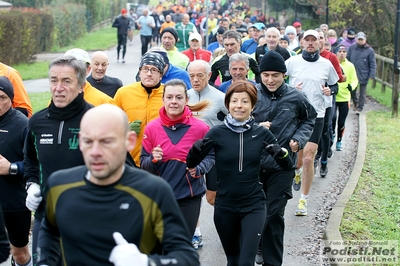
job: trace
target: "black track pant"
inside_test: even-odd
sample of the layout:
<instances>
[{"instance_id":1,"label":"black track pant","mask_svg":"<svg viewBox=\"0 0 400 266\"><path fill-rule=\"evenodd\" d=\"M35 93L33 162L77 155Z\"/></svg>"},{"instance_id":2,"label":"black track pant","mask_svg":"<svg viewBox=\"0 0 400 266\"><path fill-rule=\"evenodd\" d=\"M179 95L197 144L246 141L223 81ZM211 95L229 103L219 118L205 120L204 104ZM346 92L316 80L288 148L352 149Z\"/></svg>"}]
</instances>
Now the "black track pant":
<instances>
[{"instance_id":1,"label":"black track pant","mask_svg":"<svg viewBox=\"0 0 400 266\"><path fill-rule=\"evenodd\" d=\"M342 139L344 134L345 126L345 122L348 115L350 106L350 102L336 102L336 107L338 112L338 116L335 109L334 115L332 119L332 123L335 130L336 124L336 119L337 121L337 140L339 143Z\"/></svg>"},{"instance_id":2,"label":"black track pant","mask_svg":"<svg viewBox=\"0 0 400 266\"><path fill-rule=\"evenodd\" d=\"M216 208L214 210L214 222L220 239L227 258L227 266L254 266L254 261L264 224L266 213L265 205L263 208L254 210L250 212L228 212L220 210Z\"/></svg>"},{"instance_id":3,"label":"black track pant","mask_svg":"<svg viewBox=\"0 0 400 266\"><path fill-rule=\"evenodd\" d=\"M267 210L266 220L261 242L261 247L264 263L263 265L282 265L284 246L284 234L285 226L284 217L285 209L288 200L292 198L292 190L291 192L292 181L294 177L294 170L286 171L280 170L282 171L264 171L260 173L260 179L263 184L263 189L266 196Z\"/></svg>"}]
</instances>

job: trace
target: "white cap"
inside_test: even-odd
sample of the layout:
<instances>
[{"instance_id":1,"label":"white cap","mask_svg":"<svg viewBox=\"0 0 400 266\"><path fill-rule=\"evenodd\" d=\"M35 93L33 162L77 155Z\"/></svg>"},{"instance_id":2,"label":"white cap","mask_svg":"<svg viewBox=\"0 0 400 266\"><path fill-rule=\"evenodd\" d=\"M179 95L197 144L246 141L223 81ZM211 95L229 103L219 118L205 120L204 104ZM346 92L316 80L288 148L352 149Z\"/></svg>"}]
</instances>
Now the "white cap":
<instances>
[{"instance_id":1,"label":"white cap","mask_svg":"<svg viewBox=\"0 0 400 266\"><path fill-rule=\"evenodd\" d=\"M308 30L304 33L303 38L304 39L308 36L314 36L318 41L319 39L319 33L315 30Z\"/></svg>"},{"instance_id":2,"label":"white cap","mask_svg":"<svg viewBox=\"0 0 400 266\"><path fill-rule=\"evenodd\" d=\"M202 38L200 34L195 32L193 33L191 33L189 37L189 41L191 41L195 39L200 42L202 42Z\"/></svg>"},{"instance_id":3,"label":"white cap","mask_svg":"<svg viewBox=\"0 0 400 266\"><path fill-rule=\"evenodd\" d=\"M69 50L63 55L66 56L70 56L74 57L78 60L81 60L85 62L90 64L91 62L90 57L87 51L83 50L79 48L75 48L70 50Z\"/></svg>"}]
</instances>

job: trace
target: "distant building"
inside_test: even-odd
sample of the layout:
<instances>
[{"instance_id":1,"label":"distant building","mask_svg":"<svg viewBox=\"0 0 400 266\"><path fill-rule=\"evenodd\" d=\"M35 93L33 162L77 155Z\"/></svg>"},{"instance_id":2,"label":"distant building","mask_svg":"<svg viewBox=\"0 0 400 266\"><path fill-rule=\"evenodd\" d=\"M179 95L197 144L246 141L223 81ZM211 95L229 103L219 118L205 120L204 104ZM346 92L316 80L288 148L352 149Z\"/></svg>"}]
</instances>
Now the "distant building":
<instances>
[{"instance_id":1,"label":"distant building","mask_svg":"<svg viewBox=\"0 0 400 266\"><path fill-rule=\"evenodd\" d=\"M2 1L0 0L0 11L9 10L11 10L12 6L12 4L8 2Z\"/></svg>"}]
</instances>

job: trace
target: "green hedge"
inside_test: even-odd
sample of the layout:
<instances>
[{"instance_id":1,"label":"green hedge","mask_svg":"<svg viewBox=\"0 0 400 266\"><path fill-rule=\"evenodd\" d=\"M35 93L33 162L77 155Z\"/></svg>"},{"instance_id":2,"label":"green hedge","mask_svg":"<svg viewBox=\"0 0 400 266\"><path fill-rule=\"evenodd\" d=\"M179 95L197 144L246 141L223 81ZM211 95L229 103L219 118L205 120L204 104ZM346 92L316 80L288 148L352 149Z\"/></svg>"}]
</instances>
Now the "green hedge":
<instances>
[{"instance_id":1,"label":"green hedge","mask_svg":"<svg viewBox=\"0 0 400 266\"><path fill-rule=\"evenodd\" d=\"M86 22L86 6L77 4L65 4L61 5L52 5L42 8L42 11L52 15L54 19L54 30L52 34L53 41L53 45L59 46L61 47L70 45L73 41L87 33Z\"/></svg>"},{"instance_id":2,"label":"green hedge","mask_svg":"<svg viewBox=\"0 0 400 266\"><path fill-rule=\"evenodd\" d=\"M24 10L15 10L4 12L0 12L0 54L1 62L8 64L14 64L30 62L34 54L48 50L52 45L52 41L51 34L53 30L53 20L52 16L37 10L28 9Z\"/></svg>"}]
</instances>

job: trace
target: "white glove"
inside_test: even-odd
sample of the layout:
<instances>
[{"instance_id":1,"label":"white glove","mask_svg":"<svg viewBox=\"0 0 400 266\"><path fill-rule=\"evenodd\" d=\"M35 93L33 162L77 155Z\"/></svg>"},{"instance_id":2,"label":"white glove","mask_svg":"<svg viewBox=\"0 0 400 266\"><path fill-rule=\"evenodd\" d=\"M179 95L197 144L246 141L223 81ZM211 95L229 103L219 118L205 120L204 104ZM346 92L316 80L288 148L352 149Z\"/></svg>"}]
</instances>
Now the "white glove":
<instances>
[{"instance_id":1,"label":"white glove","mask_svg":"<svg viewBox=\"0 0 400 266\"><path fill-rule=\"evenodd\" d=\"M116 266L126 266L130 265L141 266L148 266L148 256L140 252L135 244L127 242L122 235L118 232L114 232L113 237L117 245L113 249L108 260Z\"/></svg>"},{"instance_id":2,"label":"white glove","mask_svg":"<svg viewBox=\"0 0 400 266\"><path fill-rule=\"evenodd\" d=\"M42 199L40 188L41 187L37 184L35 183L30 185L27 191L26 206L30 211L35 211L38 207Z\"/></svg>"}]
</instances>

